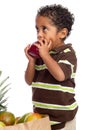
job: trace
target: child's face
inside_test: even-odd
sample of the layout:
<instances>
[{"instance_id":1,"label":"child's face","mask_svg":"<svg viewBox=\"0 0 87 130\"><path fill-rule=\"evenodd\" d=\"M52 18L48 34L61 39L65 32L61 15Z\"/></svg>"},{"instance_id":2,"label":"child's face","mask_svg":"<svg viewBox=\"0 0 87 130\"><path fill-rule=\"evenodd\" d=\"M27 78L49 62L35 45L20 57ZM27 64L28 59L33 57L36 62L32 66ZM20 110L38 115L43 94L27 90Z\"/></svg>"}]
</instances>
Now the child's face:
<instances>
[{"instance_id":1,"label":"child's face","mask_svg":"<svg viewBox=\"0 0 87 130\"><path fill-rule=\"evenodd\" d=\"M42 42L45 38L48 43L51 41L52 43L52 49L57 47L58 46L62 44L61 35L62 37L61 32L62 31L58 31L56 27L57 26L54 26L52 22L49 18L41 16L37 16L36 19L36 23L37 37L38 40L42 40Z\"/></svg>"}]
</instances>

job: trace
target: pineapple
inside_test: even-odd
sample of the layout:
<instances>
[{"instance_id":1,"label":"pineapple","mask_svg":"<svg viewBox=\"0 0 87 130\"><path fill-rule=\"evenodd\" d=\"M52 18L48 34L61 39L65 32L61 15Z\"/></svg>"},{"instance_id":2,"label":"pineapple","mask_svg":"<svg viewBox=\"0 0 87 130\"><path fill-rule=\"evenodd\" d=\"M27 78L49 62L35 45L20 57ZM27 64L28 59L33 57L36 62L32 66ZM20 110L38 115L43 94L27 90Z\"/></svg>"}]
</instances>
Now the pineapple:
<instances>
[{"instance_id":1,"label":"pineapple","mask_svg":"<svg viewBox=\"0 0 87 130\"><path fill-rule=\"evenodd\" d=\"M9 77L10 76L7 77L1 81L0 79L0 113L2 111L6 111L7 109L7 100L8 98L6 96L7 91L8 93L9 88L7 87L11 84L5 84L5 83ZM0 71L0 78L2 74L2 71Z\"/></svg>"}]
</instances>

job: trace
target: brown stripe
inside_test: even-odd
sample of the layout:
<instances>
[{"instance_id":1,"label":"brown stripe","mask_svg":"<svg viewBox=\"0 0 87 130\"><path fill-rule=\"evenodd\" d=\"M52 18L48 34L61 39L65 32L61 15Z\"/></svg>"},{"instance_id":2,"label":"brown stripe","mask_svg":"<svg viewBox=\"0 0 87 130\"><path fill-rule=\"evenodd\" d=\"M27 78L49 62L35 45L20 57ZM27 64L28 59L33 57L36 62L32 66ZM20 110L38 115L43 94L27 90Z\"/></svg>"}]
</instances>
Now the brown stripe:
<instances>
[{"instance_id":1,"label":"brown stripe","mask_svg":"<svg viewBox=\"0 0 87 130\"><path fill-rule=\"evenodd\" d=\"M53 104L64 105L69 105L75 102L74 95L74 94L69 93L65 92L57 91L48 90L36 88L33 88L33 96L32 97L33 101L36 101L44 103L44 102L47 103Z\"/></svg>"}]
</instances>

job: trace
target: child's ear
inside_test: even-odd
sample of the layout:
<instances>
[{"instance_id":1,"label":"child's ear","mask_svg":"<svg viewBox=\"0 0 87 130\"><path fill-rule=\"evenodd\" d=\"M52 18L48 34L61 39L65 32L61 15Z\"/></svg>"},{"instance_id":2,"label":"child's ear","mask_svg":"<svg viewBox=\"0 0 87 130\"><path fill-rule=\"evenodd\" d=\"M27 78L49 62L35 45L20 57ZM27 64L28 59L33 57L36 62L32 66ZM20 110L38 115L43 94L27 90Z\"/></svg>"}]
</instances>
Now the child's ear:
<instances>
[{"instance_id":1,"label":"child's ear","mask_svg":"<svg viewBox=\"0 0 87 130\"><path fill-rule=\"evenodd\" d=\"M60 38L63 39L66 37L67 37L68 31L68 29L67 28L63 28L60 32Z\"/></svg>"}]
</instances>

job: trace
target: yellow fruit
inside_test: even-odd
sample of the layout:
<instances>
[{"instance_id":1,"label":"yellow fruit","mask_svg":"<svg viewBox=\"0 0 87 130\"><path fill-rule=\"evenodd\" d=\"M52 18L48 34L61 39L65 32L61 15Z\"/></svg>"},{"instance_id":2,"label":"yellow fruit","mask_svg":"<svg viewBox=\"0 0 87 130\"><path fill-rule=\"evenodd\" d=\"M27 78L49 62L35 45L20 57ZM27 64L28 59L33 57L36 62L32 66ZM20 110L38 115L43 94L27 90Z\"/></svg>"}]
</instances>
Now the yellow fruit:
<instances>
[{"instance_id":1,"label":"yellow fruit","mask_svg":"<svg viewBox=\"0 0 87 130\"><path fill-rule=\"evenodd\" d=\"M13 113L5 111L1 111L3 112L0 112L0 121L4 122L6 125L6 126L13 125L15 122L15 117Z\"/></svg>"},{"instance_id":2,"label":"yellow fruit","mask_svg":"<svg viewBox=\"0 0 87 130\"><path fill-rule=\"evenodd\" d=\"M30 113L27 117L26 115L25 122L28 122L33 120L36 120L42 118L42 115L38 113Z\"/></svg>"},{"instance_id":3,"label":"yellow fruit","mask_svg":"<svg viewBox=\"0 0 87 130\"><path fill-rule=\"evenodd\" d=\"M19 117L17 121L16 120L16 124L21 123L23 123L26 117L27 116L31 113L27 113L23 115L24 116Z\"/></svg>"},{"instance_id":4,"label":"yellow fruit","mask_svg":"<svg viewBox=\"0 0 87 130\"><path fill-rule=\"evenodd\" d=\"M0 121L0 127L2 127L6 126L4 122Z\"/></svg>"}]
</instances>

